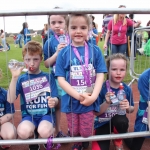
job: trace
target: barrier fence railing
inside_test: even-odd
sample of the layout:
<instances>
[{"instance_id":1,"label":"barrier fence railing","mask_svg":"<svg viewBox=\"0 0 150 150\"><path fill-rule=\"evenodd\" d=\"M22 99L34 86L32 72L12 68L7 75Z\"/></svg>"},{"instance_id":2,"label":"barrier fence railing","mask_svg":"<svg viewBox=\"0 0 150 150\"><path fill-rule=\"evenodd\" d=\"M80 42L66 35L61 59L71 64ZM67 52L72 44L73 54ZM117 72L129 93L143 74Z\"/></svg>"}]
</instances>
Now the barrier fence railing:
<instances>
[{"instance_id":1,"label":"barrier fence railing","mask_svg":"<svg viewBox=\"0 0 150 150\"><path fill-rule=\"evenodd\" d=\"M45 10L41 9L35 10L23 10L19 11L15 10L5 11L4 10L0 11L0 17L17 16L24 16L43 15L62 14L70 14L74 13L83 14L118 14L116 13L125 14L150 14L150 9L148 8L143 9L141 8L123 8L121 9L117 8L113 9L109 8L101 8L93 9L88 8L86 9L74 9L76 10L70 9L51 9ZM53 143L62 143L79 142L84 141L82 142L89 141L93 141L104 140L126 138L139 137L143 137L150 136L150 132L149 131L145 131L143 132L133 132L121 134L117 134L101 135L97 135L86 138L79 137L75 137L57 138L53 138ZM9 144L13 145L32 144L42 144L47 143L47 139L36 139L24 140L17 139L13 140L0 140L0 145L9 145ZM135 57L134 56L133 50L131 50L130 73L131 77L132 75L133 80L138 79L138 77L134 76L134 59L131 57ZM134 37L132 34L132 41L134 41ZM132 43L131 49L133 49L133 45Z\"/></svg>"},{"instance_id":2,"label":"barrier fence railing","mask_svg":"<svg viewBox=\"0 0 150 150\"><path fill-rule=\"evenodd\" d=\"M150 27L149 26L147 27L143 27L135 28L133 34L132 32L131 47L131 53L130 62L130 66L129 71L130 75L132 78L131 82L128 84L130 86L134 81L138 81L139 77L141 74L137 73L136 74L135 67L135 54L137 50L137 48L135 51L135 42L134 44L135 40L134 39L136 34L140 31L143 31L141 32L146 31L150 31ZM143 36L142 38L139 40L142 40ZM143 69L141 73L144 71ZM147 56L144 57L147 58ZM138 41L141 42L143 41ZM150 67L146 68L147 69ZM137 63L136 65L138 65ZM138 61L137 62L138 64Z\"/></svg>"}]
</instances>

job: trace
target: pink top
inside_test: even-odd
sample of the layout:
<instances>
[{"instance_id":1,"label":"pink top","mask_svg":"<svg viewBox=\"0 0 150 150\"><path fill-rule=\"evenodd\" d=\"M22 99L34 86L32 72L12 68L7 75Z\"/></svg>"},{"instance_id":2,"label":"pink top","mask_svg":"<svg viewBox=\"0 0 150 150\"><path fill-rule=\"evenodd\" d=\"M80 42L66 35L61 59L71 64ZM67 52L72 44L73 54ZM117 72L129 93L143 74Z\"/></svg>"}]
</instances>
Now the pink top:
<instances>
[{"instance_id":1,"label":"pink top","mask_svg":"<svg viewBox=\"0 0 150 150\"><path fill-rule=\"evenodd\" d=\"M112 21L114 20L110 20L109 24L108 25L108 30L111 31L112 31L112 33L110 39L110 43L113 44L119 45L127 43L127 36L126 38L127 28L129 26L133 26L133 21L129 19L127 19L127 21L126 25L123 26L123 21L119 21L114 25L112 25Z\"/></svg>"}]
</instances>

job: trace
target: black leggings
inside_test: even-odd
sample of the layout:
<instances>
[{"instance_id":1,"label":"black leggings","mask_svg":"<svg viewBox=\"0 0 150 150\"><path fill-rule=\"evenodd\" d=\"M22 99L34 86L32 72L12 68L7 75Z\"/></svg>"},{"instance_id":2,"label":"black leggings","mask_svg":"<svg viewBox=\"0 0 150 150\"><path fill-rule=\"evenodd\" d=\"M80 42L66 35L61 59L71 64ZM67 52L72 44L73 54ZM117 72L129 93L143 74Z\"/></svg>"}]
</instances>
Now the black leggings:
<instances>
[{"instance_id":1,"label":"black leggings","mask_svg":"<svg viewBox=\"0 0 150 150\"><path fill-rule=\"evenodd\" d=\"M127 145L130 150L141 150L141 148L145 139L144 137L140 137L136 138L124 139L125 144Z\"/></svg>"},{"instance_id":2,"label":"black leggings","mask_svg":"<svg viewBox=\"0 0 150 150\"><path fill-rule=\"evenodd\" d=\"M125 116L127 115L115 115L111 120L110 122L100 127L95 130L95 135L100 135L111 134L112 131L113 133L113 128L115 127L119 134L120 133L126 133L128 128L128 122L129 122L127 117ZM109 150L110 144L110 140L106 140L104 141L97 141L99 146L101 150Z\"/></svg>"}]
</instances>

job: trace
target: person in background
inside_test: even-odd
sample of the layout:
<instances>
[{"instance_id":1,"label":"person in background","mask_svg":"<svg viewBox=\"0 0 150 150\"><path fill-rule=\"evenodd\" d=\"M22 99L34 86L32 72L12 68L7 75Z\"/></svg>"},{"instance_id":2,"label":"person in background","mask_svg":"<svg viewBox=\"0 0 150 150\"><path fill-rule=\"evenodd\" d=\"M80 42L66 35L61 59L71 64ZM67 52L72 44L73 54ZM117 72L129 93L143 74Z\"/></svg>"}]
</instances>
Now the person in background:
<instances>
[{"instance_id":1,"label":"person in background","mask_svg":"<svg viewBox=\"0 0 150 150\"><path fill-rule=\"evenodd\" d=\"M140 22L142 21L137 21L139 22L137 26L136 27L130 26L127 28L127 39L129 36L129 41L128 40L127 45L127 49L126 53L129 58L130 54L129 53L131 52L129 52L128 42L129 42L130 42L130 48L131 50L131 43L130 40L131 42L132 36L133 30L137 27L139 27L141 23ZM134 42L133 40L134 44L134 59L136 59L137 46L136 42L137 38L137 34L134 34ZM134 19L134 14L129 14L129 18L127 17L125 18L132 20L132 21L134 24L137 23Z\"/></svg>"},{"instance_id":2,"label":"person in background","mask_svg":"<svg viewBox=\"0 0 150 150\"><path fill-rule=\"evenodd\" d=\"M25 22L23 23L23 27L20 33L24 36L24 46L27 42L31 41L31 36L30 34L29 36L30 32L28 29L28 24L29 23Z\"/></svg>"},{"instance_id":3,"label":"person in background","mask_svg":"<svg viewBox=\"0 0 150 150\"><path fill-rule=\"evenodd\" d=\"M48 24L44 24L44 27L41 33L42 40L43 46L44 48L44 45L48 38Z\"/></svg>"},{"instance_id":4,"label":"person in background","mask_svg":"<svg viewBox=\"0 0 150 150\"><path fill-rule=\"evenodd\" d=\"M148 41L150 38L150 31L148 31ZM147 26L150 26L150 19L147 24Z\"/></svg>"},{"instance_id":5,"label":"person in background","mask_svg":"<svg viewBox=\"0 0 150 150\"><path fill-rule=\"evenodd\" d=\"M17 35L17 39L19 46L19 48L22 48L22 36L21 32Z\"/></svg>"},{"instance_id":6,"label":"person in background","mask_svg":"<svg viewBox=\"0 0 150 150\"><path fill-rule=\"evenodd\" d=\"M129 19L126 19L125 16L127 15L123 14L115 14L113 18L113 20L110 20L108 26L106 35L104 44L103 48L106 49L107 47L107 43L110 37L110 44L111 52L112 54L117 53L121 53L126 55L127 43L127 39L126 35L127 31L127 27L132 26L136 27L140 25L138 24L142 24L141 23L140 21L137 21L137 23L133 23L133 21ZM120 5L119 8L126 8L126 6L122 5Z\"/></svg>"},{"instance_id":7,"label":"person in background","mask_svg":"<svg viewBox=\"0 0 150 150\"><path fill-rule=\"evenodd\" d=\"M106 36L107 30L107 28L109 21L113 19L113 15L111 14L105 14L103 20L102 29L103 27L103 33L102 31L104 39L104 41ZM108 48L104 49L104 55L105 57L109 56L109 51L110 37L107 42L107 47Z\"/></svg>"},{"instance_id":8,"label":"person in background","mask_svg":"<svg viewBox=\"0 0 150 150\"><path fill-rule=\"evenodd\" d=\"M93 44L97 45L96 39L98 36L98 32L96 28L95 22L92 22L92 38Z\"/></svg>"},{"instance_id":9,"label":"person in background","mask_svg":"<svg viewBox=\"0 0 150 150\"><path fill-rule=\"evenodd\" d=\"M6 49L7 51L6 39L5 38L5 34L3 30L1 28L1 34L0 35L2 43L2 45L5 51Z\"/></svg>"}]
</instances>

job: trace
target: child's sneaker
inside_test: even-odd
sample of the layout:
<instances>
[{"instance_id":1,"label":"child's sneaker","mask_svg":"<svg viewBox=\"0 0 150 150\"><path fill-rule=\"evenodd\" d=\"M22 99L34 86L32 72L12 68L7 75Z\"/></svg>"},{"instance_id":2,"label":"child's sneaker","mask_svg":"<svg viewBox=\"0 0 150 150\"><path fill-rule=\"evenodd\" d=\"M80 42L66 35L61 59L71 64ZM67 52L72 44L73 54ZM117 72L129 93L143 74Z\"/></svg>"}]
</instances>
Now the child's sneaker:
<instances>
[{"instance_id":1,"label":"child's sneaker","mask_svg":"<svg viewBox=\"0 0 150 150\"><path fill-rule=\"evenodd\" d=\"M29 145L29 150L40 150L40 145L38 144L34 144L36 145Z\"/></svg>"},{"instance_id":2,"label":"child's sneaker","mask_svg":"<svg viewBox=\"0 0 150 150\"><path fill-rule=\"evenodd\" d=\"M67 137L69 136L65 134L61 131L60 130L56 136L56 138Z\"/></svg>"},{"instance_id":3,"label":"child's sneaker","mask_svg":"<svg viewBox=\"0 0 150 150\"><path fill-rule=\"evenodd\" d=\"M121 145L122 146L117 147L119 146L115 146L115 150L123 150L123 146Z\"/></svg>"},{"instance_id":4,"label":"child's sneaker","mask_svg":"<svg viewBox=\"0 0 150 150\"><path fill-rule=\"evenodd\" d=\"M46 150L47 148L47 144L43 144L43 146ZM54 145L54 143L52 146L53 149Z\"/></svg>"},{"instance_id":5,"label":"child's sneaker","mask_svg":"<svg viewBox=\"0 0 150 150\"><path fill-rule=\"evenodd\" d=\"M82 142L82 147L86 149L89 147L89 142Z\"/></svg>"},{"instance_id":6,"label":"child's sneaker","mask_svg":"<svg viewBox=\"0 0 150 150\"><path fill-rule=\"evenodd\" d=\"M10 145L1 145L1 148L4 149L8 149L12 146Z\"/></svg>"},{"instance_id":7,"label":"child's sneaker","mask_svg":"<svg viewBox=\"0 0 150 150\"><path fill-rule=\"evenodd\" d=\"M72 150L82 150L83 149L82 145L80 145L74 144L72 148Z\"/></svg>"}]
</instances>

